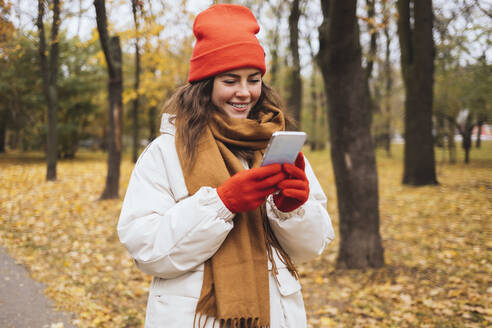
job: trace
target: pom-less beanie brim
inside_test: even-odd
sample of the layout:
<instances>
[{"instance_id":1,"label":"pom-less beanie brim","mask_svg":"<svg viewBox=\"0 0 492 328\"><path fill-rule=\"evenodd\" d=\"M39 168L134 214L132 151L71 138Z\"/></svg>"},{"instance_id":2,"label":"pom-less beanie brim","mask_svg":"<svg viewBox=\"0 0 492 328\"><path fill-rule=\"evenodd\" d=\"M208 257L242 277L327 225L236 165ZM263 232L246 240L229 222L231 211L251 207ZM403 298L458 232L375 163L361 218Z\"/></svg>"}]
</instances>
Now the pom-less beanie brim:
<instances>
[{"instance_id":1,"label":"pom-less beanie brim","mask_svg":"<svg viewBox=\"0 0 492 328\"><path fill-rule=\"evenodd\" d=\"M266 70L265 63L265 57L263 48L257 43L249 42L251 43L241 43L231 44L191 59L190 64L190 70L188 80L190 82L196 81L225 72L229 70L250 67L259 69L263 76Z\"/></svg>"},{"instance_id":2,"label":"pom-less beanie brim","mask_svg":"<svg viewBox=\"0 0 492 328\"><path fill-rule=\"evenodd\" d=\"M255 35L260 29L255 18L251 11L247 8L239 5L220 4L212 6L198 15L195 20L193 28L194 33L197 39L190 62L190 68L188 78L189 82L198 81L231 70L242 68L256 68L260 70L263 76L266 70L264 50L257 39Z\"/></svg>"}]
</instances>

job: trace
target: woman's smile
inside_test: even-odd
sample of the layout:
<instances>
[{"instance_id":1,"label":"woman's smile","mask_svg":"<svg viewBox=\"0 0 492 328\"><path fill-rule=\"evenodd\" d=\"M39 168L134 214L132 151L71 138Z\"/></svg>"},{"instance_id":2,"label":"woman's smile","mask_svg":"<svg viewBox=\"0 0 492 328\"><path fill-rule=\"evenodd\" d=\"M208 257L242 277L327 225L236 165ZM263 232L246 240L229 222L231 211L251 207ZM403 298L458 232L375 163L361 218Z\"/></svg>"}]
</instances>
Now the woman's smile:
<instances>
[{"instance_id":1,"label":"woman's smile","mask_svg":"<svg viewBox=\"0 0 492 328\"><path fill-rule=\"evenodd\" d=\"M248 107L249 103L229 103L231 102L227 103L232 106L235 110L239 112L243 112L248 109Z\"/></svg>"}]
</instances>

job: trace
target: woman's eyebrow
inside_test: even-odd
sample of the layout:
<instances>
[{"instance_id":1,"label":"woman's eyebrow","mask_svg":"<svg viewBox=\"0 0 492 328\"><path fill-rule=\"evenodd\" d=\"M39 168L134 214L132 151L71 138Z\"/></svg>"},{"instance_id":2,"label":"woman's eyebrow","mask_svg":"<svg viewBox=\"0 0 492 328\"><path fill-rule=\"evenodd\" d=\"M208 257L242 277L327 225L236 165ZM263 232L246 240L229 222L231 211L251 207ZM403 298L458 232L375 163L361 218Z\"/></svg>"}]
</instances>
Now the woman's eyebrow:
<instances>
[{"instance_id":1,"label":"woman's eyebrow","mask_svg":"<svg viewBox=\"0 0 492 328\"><path fill-rule=\"evenodd\" d=\"M220 74L219 77L225 77L240 78L240 75L235 74L231 73L222 73L224 74ZM256 72L254 73L249 75L248 77L250 78L259 74L261 74L261 72Z\"/></svg>"},{"instance_id":2,"label":"woman's eyebrow","mask_svg":"<svg viewBox=\"0 0 492 328\"><path fill-rule=\"evenodd\" d=\"M224 74L220 74L219 77L227 77L238 78L241 76L231 73L222 73Z\"/></svg>"}]
</instances>

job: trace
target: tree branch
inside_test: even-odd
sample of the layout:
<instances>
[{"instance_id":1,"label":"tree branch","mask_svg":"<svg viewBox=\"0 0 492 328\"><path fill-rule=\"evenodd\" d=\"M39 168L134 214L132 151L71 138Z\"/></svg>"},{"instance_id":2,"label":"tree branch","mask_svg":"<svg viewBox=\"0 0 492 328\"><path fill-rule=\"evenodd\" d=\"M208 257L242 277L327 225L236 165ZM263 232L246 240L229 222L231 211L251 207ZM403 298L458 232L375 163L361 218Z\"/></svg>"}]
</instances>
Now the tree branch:
<instances>
[{"instance_id":1,"label":"tree branch","mask_svg":"<svg viewBox=\"0 0 492 328\"><path fill-rule=\"evenodd\" d=\"M58 63L57 63L59 55L59 41L58 37L60 22L60 0L54 0L53 5L53 18L51 32L51 38L50 43L51 41L50 54L50 68L49 66L50 74L50 78L49 76L51 86L56 84L58 68Z\"/></svg>"},{"instance_id":2,"label":"tree branch","mask_svg":"<svg viewBox=\"0 0 492 328\"><path fill-rule=\"evenodd\" d=\"M492 18L492 12L488 11L480 6L479 2L478 0L474 0L475 4L480 11L490 18Z\"/></svg>"},{"instance_id":3,"label":"tree branch","mask_svg":"<svg viewBox=\"0 0 492 328\"><path fill-rule=\"evenodd\" d=\"M99 34L100 41L106 60L108 66L108 70L111 76L115 75L114 74L114 67L109 48L109 44L110 42L108 32L107 21L107 17L105 7L105 0L94 0L94 4L96 11L96 17L97 27Z\"/></svg>"},{"instance_id":4,"label":"tree branch","mask_svg":"<svg viewBox=\"0 0 492 328\"><path fill-rule=\"evenodd\" d=\"M39 32L39 44L38 48L41 60L41 67L43 74L47 71L46 54L46 43L44 25L43 21L44 15L44 1L42 0L38 0L38 13L37 20L36 24Z\"/></svg>"},{"instance_id":5,"label":"tree branch","mask_svg":"<svg viewBox=\"0 0 492 328\"><path fill-rule=\"evenodd\" d=\"M375 14L375 0L366 0L367 9L368 13L368 24L370 35L371 35L370 40L370 45L367 62L366 73L369 80L372 74L373 67L376 55L377 49L377 39L378 33L375 27L376 25L374 20Z\"/></svg>"},{"instance_id":6,"label":"tree branch","mask_svg":"<svg viewBox=\"0 0 492 328\"><path fill-rule=\"evenodd\" d=\"M50 78L49 74L47 54L45 33L44 22L43 23L45 9L44 4L44 0L38 0L38 13L37 20L36 24L39 32L39 41L38 50L40 58L40 62L41 72L43 83L42 82L43 88L43 92L45 96L47 101L49 100L49 84Z\"/></svg>"}]
</instances>

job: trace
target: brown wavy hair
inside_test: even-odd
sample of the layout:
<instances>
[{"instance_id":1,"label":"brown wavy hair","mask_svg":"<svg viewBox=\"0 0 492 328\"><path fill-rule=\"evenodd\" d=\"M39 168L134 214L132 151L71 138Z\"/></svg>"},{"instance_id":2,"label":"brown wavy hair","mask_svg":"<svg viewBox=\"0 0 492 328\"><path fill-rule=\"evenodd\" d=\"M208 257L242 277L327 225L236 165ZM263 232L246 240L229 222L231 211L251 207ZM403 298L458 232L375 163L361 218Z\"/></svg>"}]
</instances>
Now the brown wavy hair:
<instances>
[{"instance_id":1,"label":"brown wavy hair","mask_svg":"<svg viewBox=\"0 0 492 328\"><path fill-rule=\"evenodd\" d=\"M221 110L213 104L211 99L214 79L214 76L210 78L190 83L178 88L168 100L164 104L160 113L167 113L171 114L169 121L176 126L176 137L181 139L185 148L185 153L189 159L188 164L193 165L195 159L197 144L204 129L209 123L213 113ZM280 109L284 114L287 127L296 127L294 120L286 112L285 108L280 98L276 92L262 81L261 93L257 102L250 112L247 118L256 119L259 111L265 104L272 105ZM249 160L251 156L250 152L240 149L230 149L237 155Z\"/></svg>"}]
</instances>

